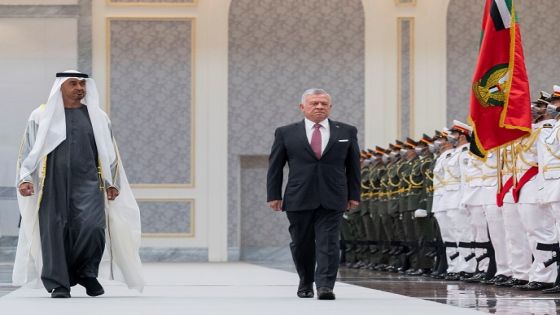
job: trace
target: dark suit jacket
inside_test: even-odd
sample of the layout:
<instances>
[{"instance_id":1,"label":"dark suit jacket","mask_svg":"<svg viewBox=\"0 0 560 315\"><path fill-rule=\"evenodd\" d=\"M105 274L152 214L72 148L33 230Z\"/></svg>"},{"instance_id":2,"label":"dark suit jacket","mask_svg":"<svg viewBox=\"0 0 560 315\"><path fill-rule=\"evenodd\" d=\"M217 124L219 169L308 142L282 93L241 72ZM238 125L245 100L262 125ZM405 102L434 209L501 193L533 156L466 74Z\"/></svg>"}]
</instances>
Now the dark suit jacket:
<instances>
[{"instance_id":1,"label":"dark suit jacket","mask_svg":"<svg viewBox=\"0 0 560 315\"><path fill-rule=\"evenodd\" d=\"M269 158L269 167L267 177L267 201L283 199L283 209L287 211L312 210L321 207L334 210L346 210L348 200L360 201L360 154L357 139L357 129L353 126L329 120L330 128L330 136L329 141L320 159L317 159L307 139L304 121L281 127L275 130L275 138ZM289 168L289 177L283 198L281 194L284 167L287 161Z\"/></svg>"}]
</instances>

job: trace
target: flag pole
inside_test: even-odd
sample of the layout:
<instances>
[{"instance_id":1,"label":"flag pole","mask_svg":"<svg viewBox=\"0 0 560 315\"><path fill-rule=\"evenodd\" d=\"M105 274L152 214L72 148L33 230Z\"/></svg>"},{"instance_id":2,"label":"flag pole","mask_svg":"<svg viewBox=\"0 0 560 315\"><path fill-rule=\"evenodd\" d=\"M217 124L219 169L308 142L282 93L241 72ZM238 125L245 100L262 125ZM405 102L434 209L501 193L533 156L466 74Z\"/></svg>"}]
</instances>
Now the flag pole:
<instances>
[{"instance_id":1,"label":"flag pole","mask_svg":"<svg viewBox=\"0 0 560 315\"><path fill-rule=\"evenodd\" d=\"M501 155L502 153L500 148L498 148L496 152L497 156L497 181L498 185L497 190L497 194L500 194L502 190L503 185L502 174L502 157Z\"/></svg>"}]
</instances>

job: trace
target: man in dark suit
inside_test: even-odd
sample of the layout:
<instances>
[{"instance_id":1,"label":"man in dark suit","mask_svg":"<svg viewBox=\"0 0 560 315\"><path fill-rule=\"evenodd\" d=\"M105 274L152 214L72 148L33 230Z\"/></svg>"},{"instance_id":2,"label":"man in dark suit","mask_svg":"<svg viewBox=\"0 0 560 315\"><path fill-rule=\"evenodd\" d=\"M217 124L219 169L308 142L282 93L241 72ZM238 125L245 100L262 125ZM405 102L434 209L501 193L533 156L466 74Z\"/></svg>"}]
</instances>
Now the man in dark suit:
<instances>
[{"instance_id":1,"label":"man in dark suit","mask_svg":"<svg viewBox=\"0 0 560 315\"><path fill-rule=\"evenodd\" d=\"M297 295L301 298L310 298L314 296L313 283L316 283L318 299L333 300L335 296L333 290L339 265L339 235L341 222L344 211L358 207L360 196L360 154L357 139L357 129L353 126L333 121L328 118L332 107L330 94L320 89L309 89L303 93L300 108L305 118L299 122L276 129L274 142L272 146L267 177L267 201L274 211L286 211L290 223L289 230L292 241L290 245L293 258L300 280ZM283 199L281 194L284 167L287 161L289 168L289 176Z\"/></svg>"}]
</instances>

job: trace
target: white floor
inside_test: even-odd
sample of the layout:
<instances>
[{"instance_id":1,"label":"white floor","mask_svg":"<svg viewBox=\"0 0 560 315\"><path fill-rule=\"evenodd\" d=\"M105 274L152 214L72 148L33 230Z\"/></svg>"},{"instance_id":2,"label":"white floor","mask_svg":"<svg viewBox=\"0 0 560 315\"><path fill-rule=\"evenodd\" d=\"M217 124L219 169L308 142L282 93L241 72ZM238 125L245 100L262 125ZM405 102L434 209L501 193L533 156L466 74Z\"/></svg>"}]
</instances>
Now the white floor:
<instances>
[{"instance_id":1,"label":"white floor","mask_svg":"<svg viewBox=\"0 0 560 315\"><path fill-rule=\"evenodd\" d=\"M66 314L92 314L101 315L120 314L225 314L229 315L242 314L280 314L284 315L299 314L380 314L384 315L391 314L481 314L475 311L422 300L341 283L337 283L335 290L337 301L321 301L314 299L300 299L296 297L297 283L297 274L243 263L191 263L189 264L145 264L145 273L147 285L142 295L131 291L123 285L113 282L103 282L107 294L96 298L89 298L80 286L73 287L71 299L51 299L44 289L22 288L0 298L0 315L21 314L59 315Z\"/></svg>"}]
</instances>

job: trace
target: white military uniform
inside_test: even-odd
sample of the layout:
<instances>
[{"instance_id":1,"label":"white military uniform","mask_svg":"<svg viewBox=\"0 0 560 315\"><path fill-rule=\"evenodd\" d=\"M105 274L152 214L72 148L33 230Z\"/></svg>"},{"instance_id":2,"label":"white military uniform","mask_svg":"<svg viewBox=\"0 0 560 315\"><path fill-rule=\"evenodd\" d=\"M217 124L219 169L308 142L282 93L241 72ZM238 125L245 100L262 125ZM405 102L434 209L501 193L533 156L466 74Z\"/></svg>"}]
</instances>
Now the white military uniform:
<instances>
[{"instance_id":1,"label":"white military uniform","mask_svg":"<svg viewBox=\"0 0 560 315\"><path fill-rule=\"evenodd\" d=\"M512 271L512 277L521 280L529 280L529 274L531 267L531 253L528 239L518 211L517 205L514 200L510 189L505 196L503 202L502 211L505 233L508 256L508 261ZM512 177L515 159L510 146L501 150L503 167L502 176L502 184L506 183L508 179Z\"/></svg>"},{"instance_id":2,"label":"white military uniform","mask_svg":"<svg viewBox=\"0 0 560 315\"><path fill-rule=\"evenodd\" d=\"M539 197L542 207L550 209L551 214L555 218L557 228L560 221L560 132L560 123L554 119L543 121L543 127L539 135L538 144L537 143L539 162L539 170L540 178ZM560 234L557 235L560 239Z\"/></svg>"},{"instance_id":3,"label":"white military uniform","mask_svg":"<svg viewBox=\"0 0 560 315\"><path fill-rule=\"evenodd\" d=\"M433 180L434 192L432 210L437 221L442 239L443 242L450 243L457 243L452 232L451 222L447 216L446 211L442 209L441 204L445 195L446 190L445 173L445 164L454 152L452 148L441 153L439 157L438 157L434 166L433 175L434 173ZM451 259L450 257L454 255L457 251L457 249L452 247L446 246L447 273L458 272L458 268L456 266L457 259Z\"/></svg>"},{"instance_id":4,"label":"white military uniform","mask_svg":"<svg viewBox=\"0 0 560 315\"><path fill-rule=\"evenodd\" d=\"M484 212L486 219L488 230L493 246L496 265L496 275L501 275L511 277L512 273L510 262L511 255L509 255L507 247L502 208L497 206L496 202L497 182L497 157L496 152L492 152L487 155L486 161L480 163L481 172L480 185L481 189L480 194L480 198L486 201L483 205Z\"/></svg>"},{"instance_id":5,"label":"white military uniform","mask_svg":"<svg viewBox=\"0 0 560 315\"><path fill-rule=\"evenodd\" d=\"M470 152L462 152L461 165L463 165L463 171L465 183L463 191L464 191L461 203L466 208L470 215L470 221L473 231L473 237L470 241L475 242L476 247L474 251L477 257L481 257L488 252L482 246L482 244L488 244L490 240L488 234L488 228L484 209L487 205L496 203L497 169L492 170L485 162L472 156ZM486 258L478 262L478 270L482 272L487 272L490 259Z\"/></svg>"},{"instance_id":6,"label":"white military uniform","mask_svg":"<svg viewBox=\"0 0 560 315\"><path fill-rule=\"evenodd\" d=\"M543 205L549 205L552 209L552 213L558 222L560 219L560 136L560 121L550 120L544 122L552 124L553 128L543 128L539 136L538 148L539 160L539 171L542 176L542 180L539 191L539 199Z\"/></svg>"},{"instance_id":7,"label":"white military uniform","mask_svg":"<svg viewBox=\"0 0 560 315\"><path fill-rule=\"evenodd\" d=\"M518 279L541 282L554 283L557 275L556 264L545 268L544 263L552 257L552 252L537 249L537 244L547 244L556 243L558 238L555 222L549 207L542 207L539 203L539 190L542 180L541 174L537 174L527 181L520 191L518 204L507 203L511 208L511 214L515 215L525 231L528 241L519 248L511 248L513 264L516 265L520 258L524 259L522 268L527 271L527 276ZM538 166L538 158L537 149L538 139L544 122L533 125L533 133L517 142L513 147L514 151L516 175L518 182L524 174L532 168ZM515 238L522 234L517 222L508 227L509 220L505 220L506 226L506 235L509 227L509 234L516 234ZM520 253L527 250L528 245L529 253ZM516 271L514 267L514 277L517 278ZM506 217L505 213L510 211L505 208L504 217ZM531 265L531 253L534 259Z\"/></svg>"},{"instance_id":8,"label":"white military uniform","mask_svg":"<svg viewBox=\"0 0 560 315\"><path fill-rule=\"evenodd\" d=\"M435 214L441 229L448 229L452 237L451 242L460 243L469 243L472 238L473 233L471 228L469 214L465 208L461 208L462 186L463 186L460 159L464 151L468 151L468 143L454 149L452 153L448 155L443 165L444 191L438 206L439 212ZM448 259L452 261L452 269L448 268L448 272L465 272L474 273L476 270L476 260L472 259L466 262L465 258L471 254L471 248L460 247L455 250L452 248L447 247ZM453 259L457 252L459 256Z\"/></svg>"}]
</instances>

